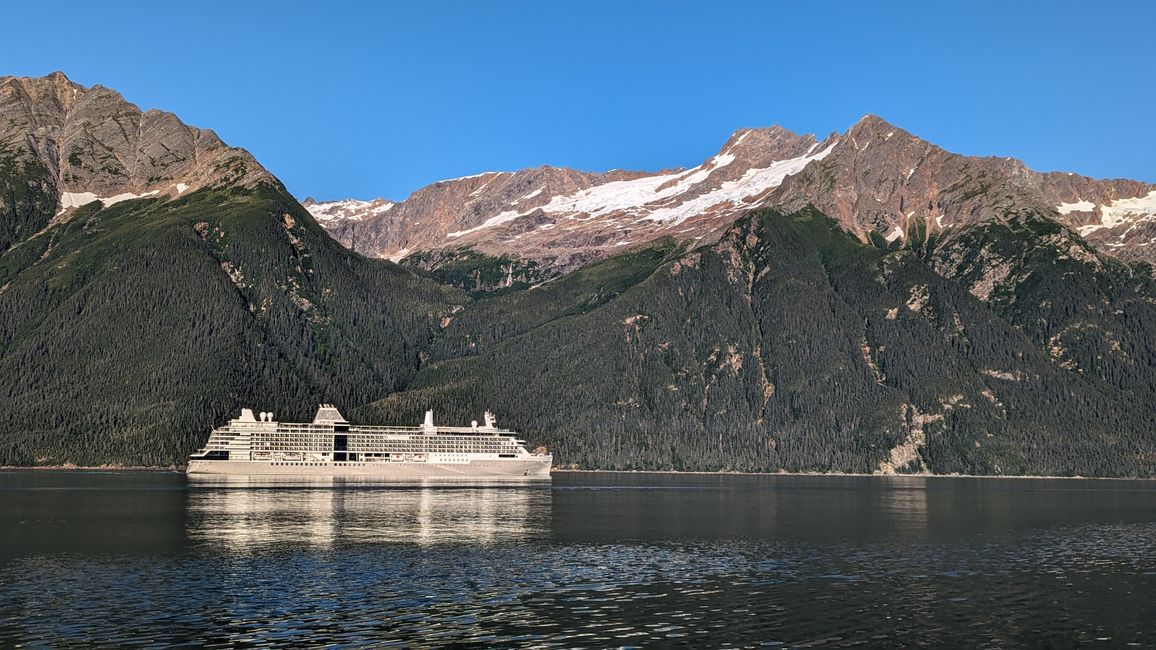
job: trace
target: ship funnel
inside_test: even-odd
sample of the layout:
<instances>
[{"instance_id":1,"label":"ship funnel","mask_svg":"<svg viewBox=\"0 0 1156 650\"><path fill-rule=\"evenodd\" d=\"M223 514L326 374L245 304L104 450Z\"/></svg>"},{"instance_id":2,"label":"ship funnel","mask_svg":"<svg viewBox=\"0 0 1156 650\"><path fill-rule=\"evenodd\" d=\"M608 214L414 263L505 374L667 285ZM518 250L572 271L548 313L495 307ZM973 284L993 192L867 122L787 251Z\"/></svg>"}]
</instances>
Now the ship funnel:
<instances>
[{"instance_id":1,"label":"ship funnel","mask_svg":"<svg viewBox=\"0 0 1156 650\"><path fill-rule=\"evenodd\" d=\"M345 419L334 405L330 404L321 404L315 415L313 423L322 425L337 424L347 424ZM269 418L272 419L272 414Z\"/></svg>"},{"instance_id":2,"label":"ship funnel","mask_svg":"<svg viewBox=\"0 0 1156 650\"><path fill-rule=\"evenodd\" d=\"M257 422L252 409L244 408L241 410L241 414L238 420L244 422Z\"/></svg>"},{"instance_id":3,"label":"ship funnel","mask_svg":"<svg viewBox=\"0 0 1156 650\"><path fill-rule=\"evenodd\" d=\"M493 413L487 410L484 415L485 421L485 428L492 429L496 427L496 419Z\"/></svg>"},{"instance_id":4,"label":"ship funnel","mask_svg":"<svg viewBox=\"0 0 1156 650\"><path fill-rule=\"evenodd\" d=\"M428 410L425 412L425 416L422 428L428 432L432 432L436 431L436 429L433 418L433 410Z\"/></svg>"}]
</instances>

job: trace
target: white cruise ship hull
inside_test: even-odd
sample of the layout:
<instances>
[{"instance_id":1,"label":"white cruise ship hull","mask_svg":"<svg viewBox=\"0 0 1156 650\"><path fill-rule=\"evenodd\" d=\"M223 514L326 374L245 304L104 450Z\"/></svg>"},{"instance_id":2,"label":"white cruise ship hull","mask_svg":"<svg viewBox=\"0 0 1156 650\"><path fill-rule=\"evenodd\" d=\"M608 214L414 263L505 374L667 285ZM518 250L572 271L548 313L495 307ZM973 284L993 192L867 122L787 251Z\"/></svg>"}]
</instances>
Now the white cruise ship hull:
<instances>
[{"instance_id":1,"label":"white cruise ship hull","mask_svg":"<svg viewBox=\"0 0 1156 650\"><path fill-rule=\"evenodd\" d=\"M552 459L548 456L533 456L525 458L505 459L480 459L457 463L413 462L338 463L326 462L282 462L239 460L189 460L187 474L250 476L298 476L412 478L426 478L447 477L468 479L473 478L549 478Z\"/></svg>"}]
</instances>

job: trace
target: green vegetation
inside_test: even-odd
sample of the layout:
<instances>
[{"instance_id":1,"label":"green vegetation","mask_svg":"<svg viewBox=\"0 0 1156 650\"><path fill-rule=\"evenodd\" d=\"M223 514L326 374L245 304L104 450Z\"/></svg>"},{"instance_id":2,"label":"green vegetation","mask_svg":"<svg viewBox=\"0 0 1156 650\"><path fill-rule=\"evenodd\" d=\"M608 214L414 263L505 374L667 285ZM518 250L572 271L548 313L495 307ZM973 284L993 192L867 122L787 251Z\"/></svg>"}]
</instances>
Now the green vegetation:
<instances>
[{"instance_id":1,"label":"green vegetation","mask_svg":"<svg viewBox=\"0 0 1156 650\"><path fill-rule=\"evenodd\" d=\"M487 294L498 294L522 290L544 281L552 276L533 261L519 259L510 255L489 256L467 247L446 253L417 252L402 260L403 265L417 269L427 269L430 276L445 284L467 291L475 298Z\"/></svg>"},{"instance_id":2,"label":"green vegetation","mask_svg":"<svg viewBox=\"0 0 1156 650\"><path fill-rule=\"evenodd\" d=\"M561 464L618 469L875 471L903 441L915 441L916 454L897 469L984 474L1149 475L1156 473L1150 394L1137 390L1138 377L1150 382L1154 320L1145 319L1127 340L1132 380L1117 382L1066 364L1023 325L1033 317L992 308L969 291L974 284L964 270L935 272L936 261L922 251L889 251L862 245L817 211L807 210L790 217L764 211L741 220L714 246L681 254L658 248L604 261L534 290L473 303L461 311L408 389L357 411L361 419L415 421L423 408L434 407L448 420L466 420L487 406L556 452ZM982 235L993 247L1054 246L1012 223ZM1074 295L1063 310L1085 314L1093 305L1114 314L1107 292ZM634 271L609 299L590 304L590 290L619 277L618 268ZM1101 286L1104 260L1065 269L1091 286ZM1152 292L1136 283L1125 317L1146 309ZM976 245L959 238L936 253L946 259ZM1070 354L1085 357L1101 343L1073 339Z\"/></svg>"},{"instance_id":3,"label":"green vegetation","mask_svg":"<svg viewBox=\"0 0 1156 650\"><path fill-rule=\"evenodd\" d=\"M53 190L47 169L34 157L22 154L0 142L0 254L22 239L28 237L47 225L53 214L57 198Z\"/></svg>"},{"instance_id":4,"label":"green vegetation","mask_svg":"<svg viewBox=\"0 0 1156 650\"><path fill-rule=\"evenodd\" d=\"M813 208L789 215L759 211L736 222L717 243L690 251L670 239L609 258L545 282L535 266L464 250L450 259L417 259L431 273L364 258L339 247L283 189L204 190L174 199L128 201L106 208L94 203L49 227L57 203L44 171L0 154L3 226L0 250L0 395L8 413L0 425L0 464L179 464L216 424L245 405L276 412L280 419L306 419L317 401L337 402L359 421L418 422L423 409L435 408L441 421L470 421L487 408L556 454L558 464L589 468L778 471L876 471L886 461L899 472L1155 476L1156 296L1149 273L1096 254L1074 234L1042 215L1015 213L981 226L933 236L916 227L905 244L863 245Z\"/></svg>"},{"instance_id":5,"label":"green vegetation","mask_svg":"<svg viewBox=\"0 0 1156 650\"><path fill-rule=\"evenodd\" d=\"M0 295L0 392L7 409L0 427L0 464L176 464L202 441L208 427L244 405L262 405L286 419L308 417L313 402L363 403L406 387L441 318L460 294L390 264L366 260L341 248L282 190L264 186L255 191L201 191L177 200L134 200L103 209L92 203L68 221L19 244L0 257L0 270L10 280Z\"/></svg>"}]
</instances>

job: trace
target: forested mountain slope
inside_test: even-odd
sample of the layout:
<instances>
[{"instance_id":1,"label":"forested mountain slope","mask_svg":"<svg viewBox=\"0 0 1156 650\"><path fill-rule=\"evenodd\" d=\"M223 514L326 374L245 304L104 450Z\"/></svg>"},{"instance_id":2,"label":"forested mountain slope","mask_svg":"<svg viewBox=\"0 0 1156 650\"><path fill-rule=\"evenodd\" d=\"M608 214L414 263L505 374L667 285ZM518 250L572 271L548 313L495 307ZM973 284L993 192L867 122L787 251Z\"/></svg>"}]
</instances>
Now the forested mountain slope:
<instances>
[{"instance_id":1,"label":"forested mountain slope","mask_svg":"<svg viewBox=\"0 0 1156 650\"><path fill-rule=\"evenodd\" d=\"M82 88L56 74L42 79L0 79L0 401L8 415L0 426L0 465L180 464L216 425L244 406L273 411L282 421L306 419L318 401L334 402L363 422L416 423L428 407L443 421L467 422L490 408L535 444L548 444L560 465L608 469L904 472L1156 476L1156 290L1144 256L1110 256L1111 244L1147 230L1147 212L1118 212L1148 186L1025 175L1026 183L992 183L989 167L950 157L873 121L825 144L775 131L736 135L696 184L674 172L679 204L697 205L749 175L737 162L771 170L786 155L792 174L773 179L785 209L749 210L736 198L709 238L670 230L563 274L514 255L430 251L430 273L364 257L339 245L250 155L164 113L139 110L106 88ZM915 158L935 162L938 176L910 175L921 197L938 196L897 227L895 210L911 210L907 196L884 181ZM552 173L530 177L573 193L633 180ZM1090 243L1081 236L1093 216L1111 237ZM1077 200L1085 215L1047 203ZM511 179L501 197L525 190ZM868 198L863 183L873 178L880 187ZM877 162L891 170L872 177Z\"/></svg>"},{"instance_id":2,"label":"forested mountain slope","mask_svg":"<svg viewBox=\"0 0 1156 650\"><path fill-rule=\"evenodd\" d=\"M209 427L243 406L259 404L286 419L307 417L316 401L360 404L403 388L419 365L419 354L457 299L457 292L386 262L369 261L333 242L275 179L239 150L222 151L168 181L187 185L185 191L117 201L87 200L82 206L62 207L62 187L100 197L119 189L100 184L92 189L65 179L52 152L64 150L63 140L31 137L45 132L34 124L21 136L26 121L7 121L0 156L0 208L7 238L0 250L0 399L8 415L0 425L0 464L178 464L205 436ZM82 133L102 132L98 125L132 112L123 101L111 110L87 114ZM125 155L110 147L94 147L108 168ZM142 138L176 149L163 135L144 130ZM97 166L83 151L72 157L74 167ZM234 170L226 174L212 172L222 160ZM23 102L27 95L10 91L4 99ZM212 178L199 189L190 189L196 178ZM26 114L40 116L46 111L33 104ZM22 79L19 90L37 84Z\"/></svg>"},{"instance_id":3,"label":"forested mountain slope","mask_svg":"<svg viewBox=\"0 0 1156 650\"><path fill-rule=\"evenodd\" d=\"M1152 475L1155 471L1153 343L1156 326L1151 277L1092 251L1078 236L1044 215L1011 213L946 246L878 247L863 244L813 208L789 215L764 210L739 220L717 244L688 252L665 246L616 256L536 289L477 301L456 316L409 389L359 411L360 416L382 421L410 420L428 406L459 420L487 405L554 451L562 462L587 468L776 471L918 472L995 474Z\"/></svg>"}]
</instances>

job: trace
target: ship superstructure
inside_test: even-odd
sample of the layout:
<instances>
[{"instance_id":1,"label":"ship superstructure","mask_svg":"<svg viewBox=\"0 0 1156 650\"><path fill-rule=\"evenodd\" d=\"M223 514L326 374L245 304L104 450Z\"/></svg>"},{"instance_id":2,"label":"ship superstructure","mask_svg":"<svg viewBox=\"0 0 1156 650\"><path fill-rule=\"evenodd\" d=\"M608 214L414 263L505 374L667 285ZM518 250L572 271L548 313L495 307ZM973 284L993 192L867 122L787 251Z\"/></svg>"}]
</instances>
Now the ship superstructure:
<instances>
[{"instance_id":1,"label":"ship superstructure","mask_svg":"<svg viewBox=\"0 0 1156 650\"><path fill-rule=\"evenodd\" d=\"M205 447L190 456L187 472L192 474L369 476L430 477L439 476L482 477L548 477L553 458L543 450L530 454L516 432L498 427L492 413L486 411L483 425L473 421L469 427L435 426L432 411L426 411L423 425L415 427L369 426L351 425L332 404L322 404L311 423L289 423L276 421L272 413L243 409L240 416L213 430Z\"/></svg>"}]
</instances>

